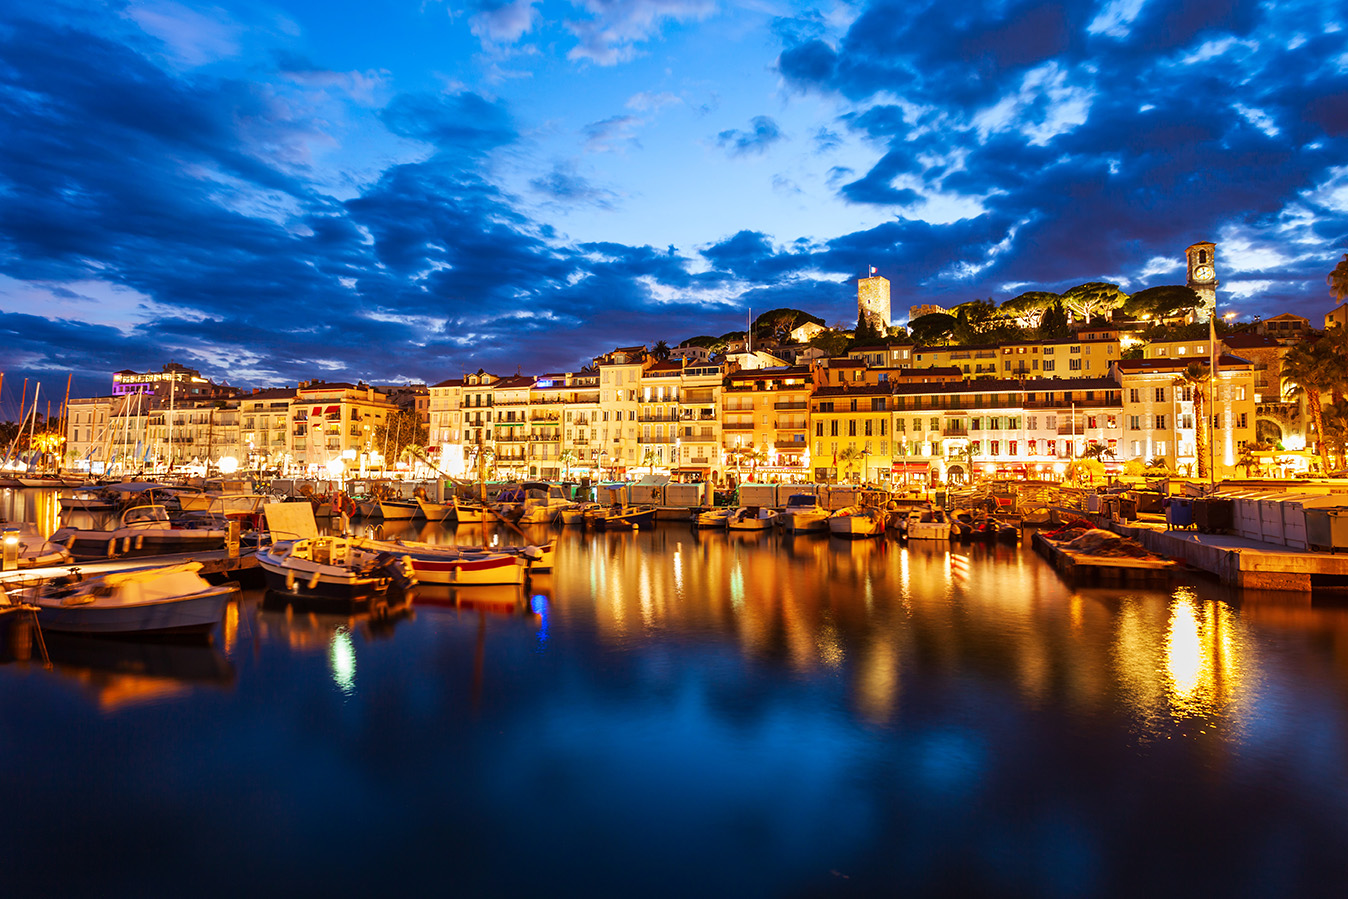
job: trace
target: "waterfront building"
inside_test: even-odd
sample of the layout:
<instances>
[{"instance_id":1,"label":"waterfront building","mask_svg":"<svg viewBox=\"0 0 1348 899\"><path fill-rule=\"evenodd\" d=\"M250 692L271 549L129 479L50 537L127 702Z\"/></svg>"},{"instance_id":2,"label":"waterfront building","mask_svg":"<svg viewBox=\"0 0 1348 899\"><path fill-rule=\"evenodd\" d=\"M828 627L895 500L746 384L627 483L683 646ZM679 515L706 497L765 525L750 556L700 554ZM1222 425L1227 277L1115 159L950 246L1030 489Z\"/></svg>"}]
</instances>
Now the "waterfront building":
<instances>
[{"instance_id":1,"label":"waterfront building","mask_svg":"<svg viewBox=\"0 0 1348 899\"><path fill-rule=\"evenodd\" d=\"M500 378L493 383L494 433L494 466L500 478L523 479L528 476L529 412L531 391L535 381L533 376L517 375Z\"/></svg>"},{"instance_id":2,"label":"waterfront building","mask_svg":"<svg viewBox=\"0 0 1348 899\"><path fill-rule=\"evenodd\" d=\"M393 467L397 460L386 458L387 445L379 441L379 430L397 408L378 390L362 383L306 381L300 383L291 406L291 426L290 435L293 464L304 471L315 474Z\"/></svg>"},{"instance_id":3,"label":"waterfront building","mask_svg":"<svg viewBox=\"0 0 1348 899\"><path fill-rule=\"evenodd\" d=\"M246 465L247 453L241 444L239 399L227 400L193 400L154 404L148 415L145 434L148 468L175 470L186 468L207 471L219 467L222 460L231 460L235 468Z\"/></svg>"},{"instance_id":4,"label":"waterfront building","mask_svg":"<svg viewBox=\"0 0 1348 899\"><path fill-rule=\"evenodd\" d=\"M600 375L600 430L603 442L598 464L613 478L622 478L642 464L643 447L639 440L640 385L643 371L655 362L644 346L618 348L594 360Z\"/></svg>"},{"instance_id":5,"label":"waterfront building","mask_svg":"<svg viewBox=\"0 0 1348 899\"><path fill-rule=\"evenodd\" d=\"M604 438L601 434L600 374L594 368L568 374L567 379L562 457L564 470L568 469L573 477L587 477L596 480L602 478L601 455L605 449Z\"/></svg>"},{"instance_id":6,"label":"waterfront building","mask_svg":"<svg viewBox=\"0 0 1348 899\"><path fill-rule=\"evenodd\" d=\"M1110 365L1121 357L1119 329L1111 327L1083 328L1071 337L1055 340L1014 342L979 346L928 346L912 348L912 364L916 367L958 367L966 378L1043 377L1103 377L1109 374Z\"/></svg>"},{"instance_id":7,"label":"waterfront building","mask_svg":"<svg viewBox=\"0 0 1348 899\"><path fill-rule=\"evenodd\" d=\"M286 470L293 456L288 442L290 409L297 392L289 388L256 389L239 397L239 441L245 454L242 460L247 469L269 468Z\"/></svg>"},{"instance_id":8,"label":"waterfront building","mask_svg":"<svg viewBox=\"0 0 1348 899\"><path fill-rule=\"evenodd\" d=\"M669 358L676 360L685 360L693 362L707 362L713 353L706 347L684 343L670 350Z\"/></svg>"},{"instance_id":9,"label":"waterfront building","mask_svg":"<svg viewBox=\"0 0 1348 899\"><path fill-rule=\"evenodd\" d=\"M637 439L641 448L640 466L652 472L657 469L668 471L677 465L679 425L681 416L679 403L682 395L682 377L684 365L682 360L662 360L653 362L642 371L639 392L640 405L638 417L639 434Z\"/></svg>"},{"instance_id":10,"label":"waterfront building","mask_svg":"<svg viewBox=\"0 0 1348 899\"><path fill-rule=\"evenodd\" d=\"M67 463L78 470L102 472L110 457L108 451L111 424L127 402L124 395L83 398L71 398L67 404L65 458Z\"/></svg>"},{"instance_id":11,"label":"waterfront building","mask_svg":"<svg viewBox=\"0 0 1348 899\"><path fill-rule=\"evenodd\" d=\"M462 391L463 443L466 466L471 476L477 476L479 468L484 468L489 474L495 454L493 419L495 393L493 385L499 380L498 376L481 370L464 375Z\"/></svg>"},{"instance_id":12,"label":"waterfront building","mask_svg":"<svg viewBox=\"0 0 1348 899\"><path fill-rule=\"evenodd\" d=\"M1210 423L1212 473L1218 478L1235 475L1237 462L1246 446L1255 442L1256 411L1253 362L1226 353L1219 358L1216 379L1197 385L1183 383L1183 375L1194 358L1170 357L1118 361L1114 366L1124 394L1124 458L1163 460L1171 471L1190 476L1198 475L1195 392L1203 389L1203 406Z\"/></svg>"},{"instance_id":13,"label":"waterfront building","mask_svg":"<svg viewBox=\"0 0 1348 899\"><path fill-rule=\"evenodd\" d=\"M721 410L725 375L734 370L733 365L708 362L690 363L685 364L680 374L679 417L672 473L690 479L720 483L725 472L722 444Z\"/></svg>"},{"instance_id":14,"label":"waterfront building","mask_svg":"<svg viewBox=\"0 0 1348 899\"><path fill-rule=\"evenodd\" d=\"M1256 407L1256 442L1276 446L1280 444L1286 449L1303 449L1308 445L1307 434L1309 423L1304 396L1292 400L1287 397L1288 386L1282 376L1283 361L1290 349L1301 340L1286 340L1258 333L1241 333L1222 338L1220 342L1226 351L1233 355L1250 361L1253 365L1253 388Z\"/></svg>"},{"instance_id":15,"label":"waterfront building","mask_svg":"<svg viewBox=\"0 0 1348 899\"><path fill-rule=\"evenodd\" d=\"M870 384L859 381L836 383L830 382L815 388L809 400L809 424L813 431L812 467L815 479L822 482L855 481L873 483L888 480L892 471L891 436L892 385L886 384Z\"/></svg>"},{"instance_id":16,"label":"waterfront building","mask_svg":"<svg viewBox=\"0 0 1348 899\"><path fill-rule=\"evenodd\" d=\"M462 418L464 378L441 380L428 388L428 439L430 446L438 449L438 468L444 473L453 477L467 477L465 440Z\"/></svg>"},{"instance_id":17,"label":"waterfront building","mask_svg":"<svg viewBox=\"0 0 1348 899\"><path fill-rule=\"evenodd\" d=\"M726 378L722 398L722 448L726 470L735 469L742 478L746 472L765 470L771 475L798 478L808 477L810 464L808 436L809 430L810 398L817 385L822 384L822 369L817 366L779 366L773 368L733 371Z\"/></svg>"},{"instance_id":18,"label":"waterfront building","mask_svg":"<svg viewBox=\"0 0 1348 899\"><path fill-rule=\"evenodd\" d=\"M556 480L562 479L565 467L562 460L563 444L563 417L568 398L568 376L565 372L540 375L534 379L529 391L529 419L527 437L527 461L529 477Z\"/></svg>"}]
</instances>

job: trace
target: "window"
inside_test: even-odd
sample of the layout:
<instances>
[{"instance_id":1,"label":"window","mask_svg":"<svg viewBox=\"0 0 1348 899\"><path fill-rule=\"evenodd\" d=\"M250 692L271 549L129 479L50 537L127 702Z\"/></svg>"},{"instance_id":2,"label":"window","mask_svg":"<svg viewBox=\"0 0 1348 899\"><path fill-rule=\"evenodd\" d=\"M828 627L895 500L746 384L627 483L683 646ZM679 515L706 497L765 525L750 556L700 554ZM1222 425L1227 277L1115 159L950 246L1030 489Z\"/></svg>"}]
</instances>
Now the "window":
<instances>
[{"instance_id":1,"label":"window","mask_svg":"<svg viewBox=\"0 0 1348 899\"><path fill-rule=\"evenodd\" d=\"M1166 441L1162 440L1156 442L1156 454L1159 456L1166 456Z\"/></svg>"},{"instance_id":2,"label":"window","mask_svg":"<svg viewBox=\"0 0 1348 899\"><path fill-rule=\"evenodd\" d=\"M871 420L867 419L864 423L864 435L868 437L873 435L872 431L873 425Z\"/></svg>"},{"instance_id":3,"label":"window","mask_svg":"<svg viewBox=\"0 0 1348 899\"><path fill-rule=\"evenodd\" d=\"M1098 428L1098 420L1097 416L1087 416L1087 429L1094 429Z\"/></svg>"},{"instance_id":4,"label":"window","mask_svg":"<svg viewBox=\"0 0 1348 899\"><path fill-rule=\"evenodd\" d=\"M1140 401L1139 390L1136 388L1132 388L1130 391L1130 403L1139 403Z\"/></svg>"},{"instance_id":5,"label":"window","mask_svg":"<svg viewBox=\"0 0 1348 899\"><path fill-rule=\"evenodd\" d=\"M1242 429L1247 427L1247 413L1240 413L1238 417L1237 427Z\"/></svg>"},{"instance_id":6,"label":"window","mask_svg":"<svg viewBox=\"0 0 1348 899\"><path fill-rule=\"evenodd\" d=\"M1058 453L1056 448L1057 442L1054 440L1045 440L1045 455L1054 456Z\"/></svg>"},{"instance_id":7,"label":"window","mask_svg":"<svg viewBox=\"0 0 1348 899\"><path fill-rule=\"evenodd\" d=\"M1047 415L1045 419L1045 428L1051 430L1057 428L1057 415Z\"/></svg>"},{"instance_id":8,"label":"window","mask_svg":"<svg viewBox=\"0 0 1348 899\"><path fill-rule=\"evenodd\" d=\"M823 437L823 431L824 427L822 421L818 421L816 424L816 437Z\"/></svg>"},{"instance_id":9,"label":"window","mask_svg":"<svg viewBox=\"0 0 1348 899\"><path fill-rule=\"evenodd\" d=\"M1191 429L1194 427L1192 414L1184 414L1179 417L1180 422L1179 427L1183 429Z\"/></svg>"},{"instance_id":10,"label":"window","mask_svg":"<svg viewBox=\"0 0 1348 899\"><path fill-rule=\"evenodd\" d=\"M1036 448L1036 440L1027 440L1027 455L1035 455L1037 451Z\"/></svg>"},{"instance_id":11,"label":"window","mask_svg":"<svg viewBox=\"0 0 1348 899\"><path fill-rule=\"evenodd\" d=\"M1155 429L1160 430L1166 429L1167 419L1166 415L1155 415Z\"/></svg>"},{"instance_id":12,"label":"window","mask_svg":"<svg viewBox=\"0 0 1348 899\"><path fill-rule=\"evenodd\" d=\"M848 426L848 436L853 437L857 436L857 431L856 424L857 424L855 420L850 420L847 422Z\"/></svg>"},{"instance_id":13,"label":"window","mask_svg":"<svg viewBox=\"0 0 1348 899\"><path fill-rule=\"evenodd\" d=\"M830 435L828 436L836 437L839 435L838 420L830 421Z\"/></svg>"},{"instance_id":14,"label":"window","mask_svg":"<svg viewBox=\"0 0 1348 899\"><path fill-rule=\"evenodd\" d=\"M896 421L896 433L904 433L906 430L906 420L902 418L898 418Z\"/></svg>"},{"instance_id":15,"label":"window","mask_svg":"<svg viewBox=\"0 0 1348 899\"><path fill-rule=\"evenodd\" d=\"M885 419L881 419L879 423L879 433L882 437L886 436L886 425L887 423ZM884 442L882 440L882 447Z\"/></svg>"},{"instance_id":16,"label":"window","mask_svg":"<svg viewBox=\"0 0 1348 899\"><path fill-rule=\"evenodd\" d=\"M1079 354L1083 351L1080 345L1074 345L1070 347L1069 352L1071 354Z\"/></svg>"},{"instance_id":17,"label":"window","mask_svg":"<svg viewBox=\"0 0 1348 899\"><path fill-rule=\"evenodd\" d=\"M1027 416L1027 422L1026 427L1030 430L1037 430L1038 426L1037 421L1037 416Z\"/></svg>"},{"instance_id":18,"label":"window","mask_svg":"<svg viewBox=\"0 0 1348 899\"><path fill-rule=\"evenodd\" d=\"M1082 368L1081 359L1070 359L1069 362L1069 369L1073 371L1080 371Z\"/></svg>"},{"instance_id":19,"label":"window","mask_svg":"<svg viewBox=\"0 0 1348 899\"><path fill-rule=\"evenodd\" d=\"M1132 430L1141 430L1140 415L1133 415L1129 417L1129 428Z\"/></svg>"},{"instance_id":20,"label":"window","mask_svg":"<svg viewBox=\"0 0 1348 899\"><path fill-rule=\"evenodd\" d=\"M1106 428L1113 429L1117 427L1117 417L1114 415L1106 415Z\"/></svg>"},{"instance_id":21,"label":"window","mask_svg":"<svg viewBox=\"0 0 1348 899\"><path fill-rule=\"evenodd\" d=\"M1017 441L1008 441L1008 455L1013 456L1017 455Z\"/></svg>"},{"instance_id":22,"label":"window","mask_svg":"<svg viewBox=\"0 0 1348 899\"><path fill-rule=\"evenodd\" d=\"M971 429L975 431L981 430L982 426L982 419L979 417L972 417L970 425Z\"/></svg>"},{"instance_id":23,"label":"window","mask_svg":"<svg viewBox=\"0 0 1348 899\"><path fill-rule=\"evenodd\" d=\"M1154 398L1156 402L1166 402L1165 387L1156 387L1154 390Z\"/></svg>"},{"instance_id":24,"label":"window","mask_svg":"<svg viewBox=\"0 0 1348 899\"><path fill-rule=\"evenodd\" d=\"M1043 370L1047 372L1051 372L1055 370L1055 360L1044 360L1043 365Z\"/></svg>"},{"instance_id":25,"label":"window","mask_svg":"<svg viewBox=\"0 0 1348 899\"><path fill-rule=\"evenodd\" d=\"M999 454L1000 442L995 440L990 442L990 454L995 456Z\"/></svg>"},{"instance_id":26,"label":"window","mask_svg":"<svg viewBox=\"0 0 1348 899\"><path fill-rule=\"evenodd\" d=\"M913 418L913 429L916 433L922 431L922 420L919 418Z\"/></svg>"},{"instance_id":27,"label":"window","mask_svg":"<svg viewBox=\"0 0 1348 899\"><path fill-rule=\"evenodd\" d=\"M1213 428L1219 430L1222 426L1222 413L1217 413L1213 415Z\"/></svg>"}]
</instances>

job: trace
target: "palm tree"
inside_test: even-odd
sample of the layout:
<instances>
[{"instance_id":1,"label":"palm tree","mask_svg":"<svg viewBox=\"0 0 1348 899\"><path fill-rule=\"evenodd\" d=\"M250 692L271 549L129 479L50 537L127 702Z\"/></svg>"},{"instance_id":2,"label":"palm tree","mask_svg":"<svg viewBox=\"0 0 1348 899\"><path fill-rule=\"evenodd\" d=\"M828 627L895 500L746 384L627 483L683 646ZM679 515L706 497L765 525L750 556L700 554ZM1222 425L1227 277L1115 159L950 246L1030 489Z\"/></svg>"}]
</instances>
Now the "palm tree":
<instances>
[{"instance_id":1,"label":"palm tree","mask_svg":"<svg viewBox=\"0 0 1348 899\"><path fill-rule=\"evenodd\" d=\"M644 452L641 464L649 467L649 473L653 474L655 462L657 461L657 455L654 448L648 447Z\"/></svg>"},{"instance_id":2,"label":"palm tree","mask_svg":"<svg viewBox=\"0 0 1348 899\"><path fill-rule=\"evenodd\" d=\"M559 461L564 467L564 480L569 480L569 472L571 465L577 461L577 455L573 449L567 448L560 453L559 457Z\"/></svg>"},{"instance_id":3,"label":"palm tree","mask_svg":"<svg viewBox=\"0 0 1348 899\"><path fill-rule=\"evenodd\" d=\"M1283 359L1282 376L1286 383L1286 396L1291 397L1304 397L1307 404L1322 471L1329 470L1323 438L1322 393L1331 387L1335 380L1335 372L1338 367L1336 360L1330 358L1330 348L1323 340L1312 344L1301 343L1292 347Z\"/></svg>"},{"instance_id":4,"label":"palm tree","mask_svg":"<svg viewBox=\"0 0 1348 899\"><path fill-rule=\"evenodd\" d=\"M1327 277L1327 281L1332 296L1338 303L1348 299L1348 253L1345 253L1337 265Z\"/></svg>"},{"instance_id":5,"label":"palm tree","mask_svg":"<svg viewBox=\"0 0 1348 899\"><path fill-rule=\"evenodd\" d=\"M863 457L862 451L858 450L854 445L849 445L839 452L839 461L843 463L845 472L850 472L855 462Z\"/></svg>"},{"instance_id":6,"label":"palm tree","mask_svg":"<svg viewBox=\"0 0 1348 899\"><path fill-rule=\"evenodd\" d=\"M1345 451L1348 447L1348 399L1341 398L1333 402L1322 410L1323 430L1323 440L1328 453L1334 461L1335 470L1343 468L1348 461L1345 457Z\"/></svg>"},{"instance_id":7,"label":"palm tree","mask_svg":"<svg viewBox=\"0 0 1348 899\"><path fill-rule=\"evenodd\" d=\"M1205 390L1211 379L1211 369L1208 364L1200 362L1192 362L1171 381L1175 387L1192 389L1196 430L1195 438L1198 475L1200 480L1209 478L1208 463L1209 425L1205 407Z\"/></svg>"},{"instance_id":8,"label":"palm tree","mask_svg":"<svg viewBox=\"0 0 1348 899\"><path fill-rule=\"evenodd\" d=\"M670 349L665 340L659 340L654 345L650 354L656 359L662 361L668 359L670 354Z\"/></svg>"}]
</instances>

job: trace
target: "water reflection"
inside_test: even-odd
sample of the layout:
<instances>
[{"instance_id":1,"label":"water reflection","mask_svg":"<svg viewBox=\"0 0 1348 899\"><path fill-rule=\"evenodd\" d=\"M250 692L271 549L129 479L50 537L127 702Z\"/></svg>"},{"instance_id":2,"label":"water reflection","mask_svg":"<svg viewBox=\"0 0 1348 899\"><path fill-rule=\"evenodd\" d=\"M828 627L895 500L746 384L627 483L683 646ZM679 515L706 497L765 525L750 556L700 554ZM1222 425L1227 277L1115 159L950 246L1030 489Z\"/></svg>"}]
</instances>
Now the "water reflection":
<instances>
[{"instance_id":1,"label":"water reflection","mask_svg":"<svg viewBox=\"0 0 1348 899\"><path fill-rule=\"evenodd\" d=\"M199 643L177 643L161 640L114 639L49 632L44 636L55 674L79 684L92 695L99 710L105 713L113 713L148 704L161 704L171 700L184 700L201 687L228 688L234 685L235 671L225 655L216 647Z\"/></svg>"}]
</instances>

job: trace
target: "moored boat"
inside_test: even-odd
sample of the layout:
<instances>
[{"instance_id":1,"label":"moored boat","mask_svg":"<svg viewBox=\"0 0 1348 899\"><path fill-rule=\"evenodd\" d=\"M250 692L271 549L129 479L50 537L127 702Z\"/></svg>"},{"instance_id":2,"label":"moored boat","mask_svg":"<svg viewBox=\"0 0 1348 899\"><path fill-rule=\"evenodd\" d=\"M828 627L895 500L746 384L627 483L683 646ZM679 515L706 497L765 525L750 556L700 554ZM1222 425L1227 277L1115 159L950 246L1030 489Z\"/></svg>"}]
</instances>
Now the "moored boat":
<instances>
[{"instance_id":1,"label":"moored boat","mask_svg":"<svg viewBox=\"0 0 1348 899\"><path fill-rule=\"evenodd\" d=\"M654 527L656 513L654 507L636 506L621 506L616 504L606 509L603 514L594 518L590 522L595 529L610 530L617 530L647 528Z\"/></svg>"},{"instance_id":2,"label":"moored boat","mask_svg":"<svg viewBox=\"0 0 1348 899\"><path fill-rule=\"evenodd\" d=\"M214 520L172 521L163 505L131 506L123 512L117 529L111 531L63 528L52 534L51 541L64 545L74 559L81 561L111 558L136 557L220 549L224 547L228 531Z\"/></svg>"},{"instance_id":3,"label":"moored boat","mask_svg":"<svg viewBox=\"0 0 1348 899\"><path fill-rule=\"evenodd\" d=\"M105 635L130 634L207 634L221 621L225 604L238 588L236 584L213 586L201 578L199 563L191 562L86 576L75 567L66 575L16 592L15 598L39 606L39 624L46 630Z\"/></svg>"},{"instance_id":4,"label":"moored boat","mask_svg":"<svg viewBox=\"0 0 1348 899\"><path fill-rule=\"evenodd\" d=\"M727 529L732 530L757 531L770 529L775 526L778 516L776 510L770 508L758 506L747 506L738 508L727 518Z\"/></svg>"},{"instance_id":5,"label":"moored boat","mask_svg":"<svg viewBox=\"0 0 1348 899\"><path fill-rule=\"evenodd\" d=\"M22 569L58 566L72 561L73 557L66 547L43 538L35 525L30 522L7 523L0 527L5 550L11 543L17 547L17 568Z\"/></svg>"},{"instance_id":6,"label":"moored boat","mask_svg":"<svg viewBox=\"0 0 1348 899\"><path fill-rule=\"evenodd\" d=\"M828 520L831 514L821 507L816 496L809 494L793 494L788 499L788 503L779 516L778 520L784 531L790 533L815 532L827 532L829 528Z\"/></svg>"},{"instance_id":7,"label":"moored boat","mask_svg":"<svg viewBox=\"0 0 1348 899\"><path fill-rule=\"evenodd\" d=\"M850 506L839 510L829 517L828 526L830 533L835 536L851 538L867 538L883 535L885 527L885 515L883 510L866 506Z\"/></svg>"},{"instance_id":8,"label":"moored boat","mask_svg":"<svg viewBox=\"0 0 1348 899\"><path fill-rule=\"evenodd\" d=\"M417 582L410 559L357 538L327 536L284 541L259 549L256 559L265 572L268 589L275 593L320 605L331 603L353 606L365 604L394 590L404 590Z\"/></svg>"},{"instance_id":9,"label":"moored boat","mask_svg":"<svg viewBox=\"0 0 1348 899\"><path fill-rule=\"evenodd\" d=\"M714 507L701 510L697 513L694 522L696 528L721 529L726 529L728 520L735 510L730 507Z\"/></svg>"}]
</instances>

